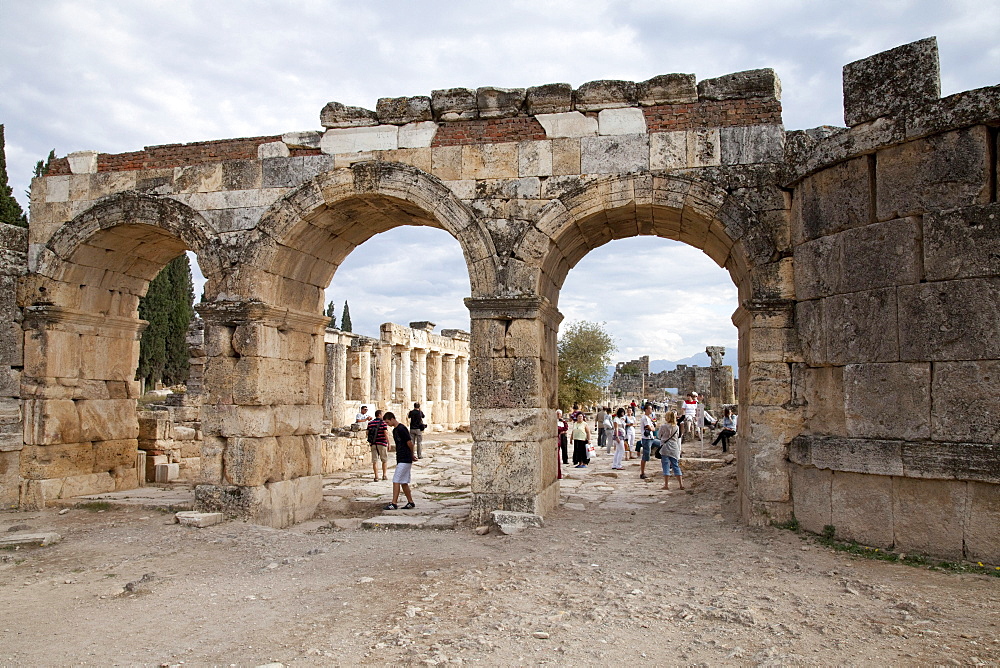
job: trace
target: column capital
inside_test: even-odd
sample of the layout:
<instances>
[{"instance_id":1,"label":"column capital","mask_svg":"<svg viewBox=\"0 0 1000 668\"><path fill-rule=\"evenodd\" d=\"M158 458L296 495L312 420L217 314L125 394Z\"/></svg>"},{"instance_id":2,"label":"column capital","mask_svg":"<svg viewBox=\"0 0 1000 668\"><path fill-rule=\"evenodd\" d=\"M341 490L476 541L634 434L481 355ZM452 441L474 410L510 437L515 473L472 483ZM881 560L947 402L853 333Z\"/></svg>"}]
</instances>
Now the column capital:
<instances>
[{"instance_id":1,"label":"column capital","mask_svg":"<svg viewBox=\"0 0 1000 668\"><path fill-rule=\"evenodd\" d=\"M258 301L220 301L199 303L194 308L206 322L220 325L237 326L255 323L275 327L311 332L322 328L324 330L329 321L329 316L301 312L274 306Z\"/></svg>"},{"instance_id":2,"label":"column capital","mask_svg":"<svg viewBox=\"0 0 1000 668\"><path fill-rule=\"evenodd\" d=\"M24 309L23 328L36 330L70 328L74 331L91 330L97 334L119 338L137 337L148 326L148 322L140 319L111 316L52 305L33 305Z\"/></svg>"},{"instance_id":3,"label":"column capital","mask_svg":"<svg viewBox=\"0 0 1000 668\"><path fill-rule=\"evenodd\" d=\"M562 321L563 316L558 310L545 296L525 296L496 297L484 298L465 298L465 303L470 312L470 316L473 320L482 319L532 319L543 318L552 322L557 325Z\"/></svg>"}]
</instances>

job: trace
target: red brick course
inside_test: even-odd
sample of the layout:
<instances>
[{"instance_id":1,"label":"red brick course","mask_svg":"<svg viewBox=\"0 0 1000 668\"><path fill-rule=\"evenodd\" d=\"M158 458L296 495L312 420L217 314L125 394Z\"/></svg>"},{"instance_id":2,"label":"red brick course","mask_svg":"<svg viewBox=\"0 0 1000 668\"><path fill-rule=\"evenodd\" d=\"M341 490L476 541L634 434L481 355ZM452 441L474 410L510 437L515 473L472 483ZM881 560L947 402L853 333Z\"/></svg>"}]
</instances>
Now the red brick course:
<instances>
[{"instance_id":1,"label":"red brick course","mask_svg":"<svg viewBox=\"0 0 1000 668\"><path fill-rule=\"evenodd\" d=\"M473 120L442 123L436 133L432 145L433 147L508 142L545 139L546 135L543 127L533 116L508 118Z\"/></svg>"},{"instance_id":2,"label":"red brick course","mask_svg":"<svg viewBox=\"0 0 1000 668\"><path fill-rule=\"evenodd\" d=\"M727 127L782 123L780 102L772 99L752 98L715 101L702 101L691 103L658 105L643 108L648 132L657 132L716 127Z\"/></svg>"}]
</instances>

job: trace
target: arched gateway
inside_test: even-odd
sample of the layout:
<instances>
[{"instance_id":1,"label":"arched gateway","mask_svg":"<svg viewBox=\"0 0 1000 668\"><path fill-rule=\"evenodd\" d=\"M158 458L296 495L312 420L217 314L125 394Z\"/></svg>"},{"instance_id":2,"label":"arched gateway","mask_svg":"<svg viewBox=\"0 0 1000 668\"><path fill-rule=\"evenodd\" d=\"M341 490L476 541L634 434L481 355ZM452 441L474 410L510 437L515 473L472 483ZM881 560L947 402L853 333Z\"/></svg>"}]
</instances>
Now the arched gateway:
<instances>
[{"instance_id":1,"label":"arched gateway","mask_svg":"<svg viewBox=\"0 0 1000 668\"><path fill-rule=\"evenodd\" d=\"M496 508L546 514L559 499L553 456L558 296L567 272L590 250L619 237L656 235L692 244L728 270L739 290L740 431L737 447L741 514L750 523L795 517L811 531L833 524L842 537L938 554L1000 560L1000 465L997 454L1000 296L996 190L1000 94L995 87L939 99L936 44L931 38L845 66L845 118L849 127L786 132L781 124L780 85L771 70L743 72L697 83L692 75L665 75L640 83L608 81L529 88L435 91L431 97L380 99L377 112L330 103L320 115L324 131L159 147L128 154L74 153L33 182L30 229L3 228L0 303L4 308L0 369L0 504L30 507L54 498L135 486L138 300L158 270L183 250L195 252L208 281L199 311L206 321L201 505L280 527L310 516L321 498L318 440L323 418L324 289L350 250L376 234L400 225L428 225L447 230L462 246L472 287L469 389L472 414L474 515L483 520Z\"/></svg>"}]
</instances>

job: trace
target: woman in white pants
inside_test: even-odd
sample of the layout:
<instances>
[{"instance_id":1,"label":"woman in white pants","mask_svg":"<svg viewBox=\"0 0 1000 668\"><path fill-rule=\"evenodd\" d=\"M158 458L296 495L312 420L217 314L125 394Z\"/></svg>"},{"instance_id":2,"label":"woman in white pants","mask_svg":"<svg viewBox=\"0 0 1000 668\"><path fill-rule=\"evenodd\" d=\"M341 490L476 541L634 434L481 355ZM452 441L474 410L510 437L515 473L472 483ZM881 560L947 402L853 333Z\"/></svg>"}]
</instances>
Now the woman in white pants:
<instances>
[{"instance_id":1,"label":"woman in white pants","mask_svg":"<svg viewBox=\"0 0 1000 668\"><path fill-rule=\"evenodd\" d=\"M612 437L611 439L615 449L612 467L613 470L623 470L623 461L625 454L625 409L619 408L616 413L613 422Z\"/></svg>"},{"instance_id":2,"label":"woman in white pants","mask_svg":"<svg viewBox=\"0 0 1000 668\"><path fill-rule=\"evenodd\" d=\"M633 409L630 406L626 411L624 418L625 430L625 438L627 450L631 459L632 455L635 451L635 444L636 440L635 433L635 421Z\"/></svg>"}]
</instances>

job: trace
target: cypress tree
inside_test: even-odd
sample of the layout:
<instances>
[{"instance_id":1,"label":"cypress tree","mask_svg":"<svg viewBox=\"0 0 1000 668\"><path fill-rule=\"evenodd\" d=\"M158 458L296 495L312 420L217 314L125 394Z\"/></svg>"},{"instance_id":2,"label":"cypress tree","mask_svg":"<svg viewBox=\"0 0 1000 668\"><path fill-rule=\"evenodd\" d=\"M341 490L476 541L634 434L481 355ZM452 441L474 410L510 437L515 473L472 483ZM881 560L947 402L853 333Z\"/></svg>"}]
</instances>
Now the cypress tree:
<instances>
[{"instance_id":1,"label":"cypress tree","mask_svg":"<svg viewBox=\"0 0 1000 668\"><path fill-rule=\"evenodd\" d=\"M336 329L337 327L337 323L335 309L336 311L335 303L332 301L330 301L327 306L326 310L324 311L324 315L330 317L330 321L328 327Z\"/></svg>"},{"instance_id":2,"label":"cypress tree","mask_svg":"<svg viewBox=\"0 0 1000 668\"><path fill-rule=\"evenodd\" d=\"M189 261L185 253L169 263L150 283L146 296L139 300L139 317L150 322L141 339L137 379L145 380L147 389L159 382L169 385L182 383L187 380L189 369L189 355L186 336L193 314L193 286Z\"/></svg>"},{"instance_id":3,"label":"cypress tree","mask_svg":"<svg viewBox=\"0 0 1000 668\"><path fill-rule=\"evenodd\" d=\"M21 206L12 195L12 189L9 185L5 154L4 126L0 123L0 222L23 227L28 227L27 218Z\"/></svg>"},{"instance_id":4,"label":"cypress tree","mask_svg":"<svg viewBox=\"0 0 1000 668\"><path fill-rule=\"evenodd\" d=\"M349 309L348 302L345 300L344 306L341 319L341 325L340 329L345 332L352 332L352 324Z\"/></svg>"}]
</instances>

